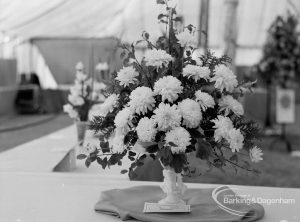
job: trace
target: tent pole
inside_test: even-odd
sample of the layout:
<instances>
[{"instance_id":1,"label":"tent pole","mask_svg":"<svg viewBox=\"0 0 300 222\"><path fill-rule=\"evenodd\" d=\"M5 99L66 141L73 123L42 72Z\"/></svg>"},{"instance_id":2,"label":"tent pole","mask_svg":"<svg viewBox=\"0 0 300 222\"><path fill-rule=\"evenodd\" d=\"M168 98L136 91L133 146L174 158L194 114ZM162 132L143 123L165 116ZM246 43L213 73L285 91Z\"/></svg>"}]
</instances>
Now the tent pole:
<instances>
[{"instance_id":1,"label":"tent pole","mask_svg":"<svg viewBox=\"0 0 300 222\"><path fill-rule=\"evenodd\" d=\"M232 70L235 71L235 60L237 45L237 37L238 33L237 26L237 14L238 0L225 0L225 23L224 27L225 27L224 31L224 35L225 47L224 54L228 55L232 60Z\"/></svg>"},{"instance_id":2,"label":"tent pole","mask_svg":"<svg viewBox=\"0 0 300 222\"><path fill-rule=\"evenodd\" d=\"M200 9L200 25L199 42L199 46L205 50L203 51L207 51L208 47L208 39L209 13L209 0L201 0Z\"/></svg>"}]
</instances>

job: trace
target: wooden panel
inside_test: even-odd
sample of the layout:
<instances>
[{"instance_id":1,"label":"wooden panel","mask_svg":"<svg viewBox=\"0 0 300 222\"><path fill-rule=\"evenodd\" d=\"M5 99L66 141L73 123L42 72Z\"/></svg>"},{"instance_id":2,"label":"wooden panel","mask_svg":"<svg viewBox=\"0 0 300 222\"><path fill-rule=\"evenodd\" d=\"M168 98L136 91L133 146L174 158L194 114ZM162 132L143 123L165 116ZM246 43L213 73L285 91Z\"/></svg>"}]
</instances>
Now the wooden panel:
<instances>
[{"instance_id":1,"label":"wooden panel","mask_svg":"<svg viewBox=\"0 0 300 222\"><path fill-rule=\"evenodd\" d=\"M12 86L16 85L17 64L17 63L16 59L0 59L0 86Z\"/></svg>"}]
</instances>

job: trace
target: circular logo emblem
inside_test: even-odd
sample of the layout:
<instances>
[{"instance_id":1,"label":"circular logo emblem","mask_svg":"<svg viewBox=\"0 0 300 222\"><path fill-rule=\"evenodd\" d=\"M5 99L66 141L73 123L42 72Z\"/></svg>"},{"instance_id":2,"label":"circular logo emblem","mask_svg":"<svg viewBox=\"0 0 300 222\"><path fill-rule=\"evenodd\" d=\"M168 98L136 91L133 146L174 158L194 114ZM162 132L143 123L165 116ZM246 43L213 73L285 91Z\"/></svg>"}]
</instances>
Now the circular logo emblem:
<instances>
[{"instance_id":1,"label":"circular logo emblem","mask_svg":"<svg viewBox=\"0 0 300 222\"><path fill-rule=\"evenodd\" d=\"M280 103L282 107L282 108L286 109L290 108L292 102L290 96L287 94L283 94L280 99Z\"/></svg>"}]
</instances>

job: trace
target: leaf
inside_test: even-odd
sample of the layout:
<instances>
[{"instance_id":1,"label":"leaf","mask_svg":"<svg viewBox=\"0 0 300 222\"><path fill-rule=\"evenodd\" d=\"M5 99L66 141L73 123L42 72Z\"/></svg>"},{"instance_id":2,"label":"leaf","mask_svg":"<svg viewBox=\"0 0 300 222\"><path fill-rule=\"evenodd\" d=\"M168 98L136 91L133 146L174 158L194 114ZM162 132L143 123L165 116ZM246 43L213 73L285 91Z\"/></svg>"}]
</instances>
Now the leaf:
<instances>
[{"instance_id":1,"label":"leaf","mask_svg":"<svg viewBox=\"0 0 300 222\"><path fill-rule=\"evenodd\" d=\"M155 154L150 154L150 156L154 161L156 158Z\"/></svg>"},{"instance_id":2,"label":"leaf","mask_svg":"<svg viewBox=\"0 0 300 222\"><path fill-rule=\"evenodd\" d=\"M102 169L105 169L107 165L107 158L106 156L103 160L99 157L97 157L97 160L98 164L102 166Z\"/></svg>"},{"instance_id":3,"label":"leaf","mask_svg":"<svg viewBox=\"0 0 300 222\"><path fill-rule=\"evenodd\" d=\"M138 40L138 42L137 40L135 44L137 45L144 41L145 40Z\"/></svg>"},{"instance_id":4,"label":"leaf","mask_svg":"<svg viewBox=\"0 0 300 222\"><path fill-rule=\"evenodd\" d=\"M95 154L91 154L89 160L90 158L90 162L94 162L97 158L97 155Z\"/></svg>"},{"instance_id":5,"label":"leaf","mask_svg":"<svg viewBox=\"0 0 300 222\"><path fill-rule=\"evenodd\" d=\"M165 24L168 24L168 22L162 19L158 21Z\"/></svg>"},{"instance_id":6,"label":"leaf","mask_svg":"<svg viewBox=\"0 0 300 222\"><path fill-rule=\"evenodd\" d=\"M131 151L129 151L128 155L131 156L136 156L136 153L135 153Z\"/></svg>"},{"instance_id":7,"label":"leaf","mask_svg":"<svg viewBox=\"0 0 300 222\"><path fill-rule=\"evenodd\" d=\"M179 17L176 17L172 20L176 22L181 22L183 19L180 15Z\"/></svg>"},{"instance_id":8,"label":"leaf","mask_svg":"<svg viewBox=\"0 0 300 222\"><path fill-rule=\"evenodd\" d=\"M137 161L137 166L143 166L145 164L143 162L139 161L138 163Z\"/></svg>"},{"instance_id":9,"label":"leaf","mask_svg":"<svg viewBox=\"0 0 300 222\"><path fill-rule=\"evenodd\" d=\"M238 157L236 153L232 155L229 159L229 160L237 163L238 161Z\"/></svg>"},{"instance_id":10,"label":"leaf","mask_svg":"<svg viewBox=\"0 0 300 222\"><path fill-rule=\"evenodd\" d=\"M127 58L123 60L123 65L126 66L127 66L129 62L129 58L127 56Z\"/></svg>"},{"instance_id":11,"label":"leaf","mask_svg":"<svg viewBox=\"0 0 300 222\"><path fill-rule=\"evenodd\" d=\"M156 0L156 3L159 4L165 4L165 1L163 0Z\"/></svg>"},{"instance_id":12,"label":"leaf","mask_svg":"<svg viewBox=\"0 0 300 222\"><path fill-rule=\"evenodd\" d=\"M201 159L204 160L204 159L208 159L208 158L211 154L211 147L210 143L209 143L206 141L201 139L199 140L198 141L196 145L196 157Z\"/></svg>"},{"instance_id":13,"label":"leaf","mask_svg":"<svg viewBox=\"0 0 300 222\"><path fill-rule=\"evenodd\" d=\"M186 153L190 153L194 151L196 151L196 149L194 145L190 145L186 147Z\"/></svg>"},{"instance_id":14,"label":"leaf","mask_svg":"<svg viewBox=\"0 0 300 222\"><path fill-rule=\"evenodd\" d=\"M77 154L77 159L81 160L86 158L88 156L84 154L79 154L78 156Z\"/></svg>"},{"instance_id":15,"label":"leaf","mask_svg":"<svg viewBox=\"0 0 300 222\"><path fill-rule=\"evenodd\" d=\"M135 159L134 157L130 156L128 156L128 159L132 161L136 160Z\"/></svg>"},{"instance_id":16,"label":"leaf","mask_svg":"<svg viewBox=\"0 0 300 222\"><path fill-rule=\"evenodd\" d=\"M182 172L184 167L187 163L186 155L184 154L175 154L175 156L174 154L171 162L170 165L174 170L176 173L180 173Z\"/></svg>"},{"instance_id":17,"label":"leaf","mask_svg":"<svg viewBox=\"0 0 300 222\"><path fill-rule=\"evenodd\" d=\"M142 154L144 155L140 156L139 160L142 160L146 158L148 156L146 154Z\"/></svg>"},{"instance_id":18,"label":"leaf","mask_svg":"<svg viewBox=\"0 0 300 222\"><path fill-rule=\"evenodd\" d=\"M87 158L85 162L86 167L88 168L89 167L91 163L90 158Z\"/></svg>"},{"instance_id":19,"label":"leaf","mask_svg":"<svg viewBox=\"0 0 300 222\"><path fill-rule=\"evenodd\" d=\"M135 56L133 52L129 52L128 55L129 58L135 58Z\"/></svg>"},{"instance_id":20,"label":"leaf","mask_svg":"<svg viewBox=\"0 0 300 222\"><path fill-rule=\"evenodd\" d=\"M192 138L199 138L203 137L201 133L196 129L190 129L189 132Z\"/></svg>"},{"instance_id":21,"label":"leaf","mask_svg":"<svg viewBox=\"0 0 300 222\"><path fill-rule=\"evenodd\" d=\"M105 140L105 136L104 135L100 135L99 138L100 141L104 141Z\"/></svg>"},{"instance_id":22,"label":"leaf","mask_svg":"<svg viewBox=\"0 0 300 222\"><path fill-rule=\"evenodd\" d=\"M214 158L214 162L213 165L218 168L222 168L223 164L224 163L220 160L222 159L217 159L219 158L215 159Z\"/></svg>"},{"instance_id":23,"label":"leaf","mask_svg":"<svg viewBox=\"0 0 300 222\"><path fill-rule=\"evenodd\" d=\"M101 165L102 165L103 161L100 157L97 157L97 163Z\"/></svg>"},{"instance_id":24,"label":"leaf","mask_svg":"<svg viewBox=\"0 0 300 222\"><path fill-rule=\"evenodd\" d=\"M129 171L125 169L123 169L123 171L122 169L120 173L123 174L125 174Z\"/></svg>"},{"instance_id":25,"label":"leaf","mask_svg":"<svg viewBox=\"0 0 300 222\"><path fill-rule=\"evenodd\" d=\"M167 15L163 14L159 14L157 18L159 20L165 17L167 17Z\"/></svg>"},{"instance_id":26,"label":"leaf","mask_svg":"<svg viewBox=\"0 0 300 222\"><path fill-rule=\"evenodd\" d=\"M101 151L104 153L106 153L110 152L109 143L107 142L100 142Z\"/></svg>"},{"instance_id":27,"label":"leaf","mask_svg":"<svg viewBox=\"0 0 300 222\"><path fill-rule=\"evenodd\" d=\"M114 165L118 163L119 157L118 159L118 154L114 154L109 158L108 162L110 165Z\"/></svg>"},{"instance_id":28,"label":"leaf","mask_svg":"<svg viewBox=\"0 0 300 222\"><path fill-rule=\"evenodd\" d=\"M100 147L103 148L108 148L109 147L109 143L107 142L100 142Z\"/></svg>"},{"instance_id":29,"label":"leaf","mask_svg":"<svg viewBox=\"0 0 300 222\"><path fill-rule=\"evenodd\" d=\"M161 161L163 165L168 166L169 166L173 159L173 156L170 148L166 147L164 147L160 150L159 150L158 154Z\"/></svg>"},{"instance_id":30,"label":"leaf","mask_svg":"<svg viewBox=\"0 0 300 222\"><path fill-rule=\"evenodd\" d=\"M178 145L177 145L171 141L170 143L169 141L169 145L173 147L178 147Z\"/></svg>"},{"instance_id":31,"label":"leaf","mask_svg":"<svg viewBox=\"0 0 300 222\"><path fill-rule=\"evenodd\" d=\"M158 148L161 149L164 147L164 142L160 141L159 143L158 141Z\"/></svg>"},{"instance_id":32,"label":"leaf","mask_svg":"<svg viewBox=\"0 0 300 222\"><path fill-rule=\"evenodd\" d=\"M124 50L120 55L121 60L122 59L126 56L126 52Z\"/></svg>"},{"instance_id":33,"label":"leaf","mask_svg":"<svg viewBox=\"0 0 300 222\"><path fill-rule=\"evenodd\" d=\"M253 169L253 172L257 174L261 174L262 172L256 169Z\"/></svg>"},{"instance_id":34,"label":"leaf","mask_svg":"<svg viewBox=\"0 0 300 222\"><path fill-rule=\"evenodd\" d=\"M194 30L193 29L194 26L190 24L186 27L190 32Z\"/></svg>"},{"instance_id":35,"label":"leaf","mask_svg":"<svg viewBox=\"0 0 300 222\"><path fill-rule=\"evenodd\" d=\"M146 151L149 153L155 153L159 150L158 145L159 144L153 144L155 145L151 145L147 147L146 146Z\"/></svg>"},{"instance_id":36,"label":"leaf","mask_svg":"<svg viewBox=\"0 0 300 222\"><path fill-rule=\"evenodd\" d=\"M137 164L136 162L133 162L130 167L131 168L133 169L134 168L138 165Z\"/></svg>"},{"instance_id":37,"label":"leaf","mask_svg":"<svg viewBox=\"0 0 300 222\"><path fill-rule=\"evenodd\" d=\"M192 51L188 50L187 49L186 54L189 58L191 56L191 52Z\"/></svg>"}]
</instances>

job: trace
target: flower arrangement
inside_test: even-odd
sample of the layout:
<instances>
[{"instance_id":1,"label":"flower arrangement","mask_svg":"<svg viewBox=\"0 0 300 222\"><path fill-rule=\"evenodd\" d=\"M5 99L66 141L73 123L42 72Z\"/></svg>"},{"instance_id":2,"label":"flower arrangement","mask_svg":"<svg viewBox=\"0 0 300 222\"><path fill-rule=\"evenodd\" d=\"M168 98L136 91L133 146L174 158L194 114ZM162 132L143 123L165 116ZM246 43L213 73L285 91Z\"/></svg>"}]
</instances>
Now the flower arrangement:
<instances>
[{"instance_id":1,"label":"flower arrangement","mask_svg":"<svg viewBox=\"0 0 300 222\"><path fill-rule=\"evenodd\" d=\"M158 0L158 4L165 5L168 13L158 15L159 21L166 24L167 35L162 36L153 44L149 39L148 32L143 32L142 39L128 46L120 45L125 51L120 55L123 60L124 67L116 74L111 87L108 91L110 95L101 106L101 112L92 120L90 128L96 132L101 132L100 141L100 147L95 147L87 154L79 154L77 159L84 159L87 167L93 162L99 163L103 169L117 164L121 166L123 157L127 156L132 162L128 170L122 169L121 173L129 173L129 176L134 177L134 168L143 165L143 160L148 154L154 159L159 159L164 166L172 168L177 173L191 173L187 157L187 153L196 152L196 157L206 161L210 167L216 167L222 170L225 165L230 164L236 168L242 168L248 171L259 172L253 169L245 158L240 160L238 156L245 157L254 163L262 160L262 151L254 145L253 141L258 135L258 127L253 121L245 119L243 107L237 99L247 90L251 88L251 83L238 83L236 76L228 67L230 60L227 56L217 57L208 50L195 61L192 56L197 46L196 35L196 28L190 24L182 30L176 30L173 26L173 22L177 20L175 8L168 6L168 1ZM138 60L135 55L135 47L143 42L147 44L147 49L142 60Z\"/></svg>"},{"instance_id":2,"label":"flower arrangement","mask_svg":"<svg viewBox=\"0 0 300 222\"><path fill-rule=\"evenodd\" d=\"M268 85L269 84L279 85L284 88L292 88L294 83L294 78L299 78L298 74L300 70L300 49L299 38L300 34L297 32L298 22L296 17L290 14L289 13L286 17L278 16L275 20L271 25L269 29L268 37L263 49L263 54L261 59L257 65L255 71L257 71L260 76L264 82Z\"/></svg>"},{"instance_id":3,"label":"flower arrangement","mask_svg":"<svg viewBox=\"0 0 300 222\"><path fill-rule=\"evenodd\" d=\"M76 77L73 85L70 89L70 94L68 95L68 99L69 103L64 105L63 110L68 113L71 118L77 121L84 121L82 122L88 121L89 112L91 108L95 103L103 101L105 99L103 95L104 90L107 86L105 84L96 82L89 78L87 74L84 73L84 67L80 61L76 66Z\"/></svg>"}]
</instances>

